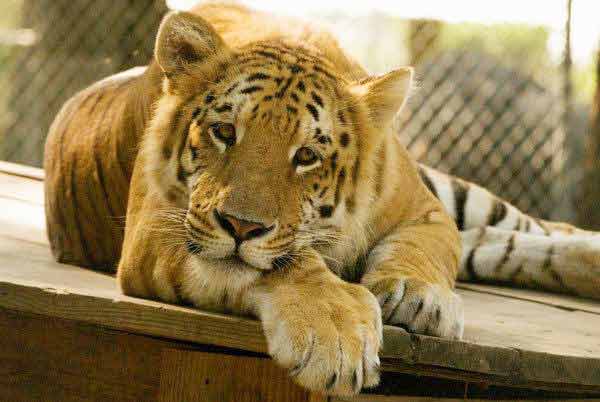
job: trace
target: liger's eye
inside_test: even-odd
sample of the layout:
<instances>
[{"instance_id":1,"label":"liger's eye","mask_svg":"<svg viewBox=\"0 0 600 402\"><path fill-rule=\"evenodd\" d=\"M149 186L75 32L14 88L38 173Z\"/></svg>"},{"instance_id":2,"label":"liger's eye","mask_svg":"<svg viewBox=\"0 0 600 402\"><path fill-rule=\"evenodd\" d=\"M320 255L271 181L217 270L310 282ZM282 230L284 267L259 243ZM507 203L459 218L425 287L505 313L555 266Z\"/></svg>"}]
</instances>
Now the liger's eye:
<instances>
[{"instance_id":1,"label":"liger's eye","mask_svg":"<svg viewBox=\"0 0 600 402\"><path fill-rule=\"evenodd\" d=\"M214 123L209 126L210 133L218 140L224 142L228 146L233 146L236 142L236 131L234 125L229 123Z\"/></svg>"},{"instance_id":2,"label":"liger's eye","mask_svg":"<svg viewBox=\"0 0 600 402\"><path fill-rule=\"evenodd\" d=\"M319 161L318 155L310 148L306 147L300 147L296 152L294 158L294 162L296 166L311 166Z\"/></svg>"}]
</instances>

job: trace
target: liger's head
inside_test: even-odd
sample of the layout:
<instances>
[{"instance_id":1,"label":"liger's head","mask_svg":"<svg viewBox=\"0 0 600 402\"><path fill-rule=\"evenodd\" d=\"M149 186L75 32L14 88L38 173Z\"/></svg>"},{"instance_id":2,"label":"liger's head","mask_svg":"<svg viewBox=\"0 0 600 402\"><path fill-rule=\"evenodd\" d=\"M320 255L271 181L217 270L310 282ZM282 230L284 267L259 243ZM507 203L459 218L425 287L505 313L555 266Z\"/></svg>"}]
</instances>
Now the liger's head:
<instances>
[{"instance_id":1,"label":"liger's head","mask_svg":"<svg viewBox=\"0 0 600 402\"><path fill-rule=\"evenodd\" d=\"M317 47L282 39L254 43L235 49L230 48L209 23L194 14L179 12L169 14L160 26L155 49L155 58L164 76L163 91L145 140L148 170L169 204L187 209L184 224L189 252L200 258L224 259L237 258L258 269L267 270L280 267L307 247L326 244L348 225L360 223L369 198L360 195L361 186L368 186L368 172L378 144L385 135L391 135L391 120L404 103L411 84L411 69L400 69L379 77L369 77L355 82L345 78Z\"/></svg>"}]
</instances>

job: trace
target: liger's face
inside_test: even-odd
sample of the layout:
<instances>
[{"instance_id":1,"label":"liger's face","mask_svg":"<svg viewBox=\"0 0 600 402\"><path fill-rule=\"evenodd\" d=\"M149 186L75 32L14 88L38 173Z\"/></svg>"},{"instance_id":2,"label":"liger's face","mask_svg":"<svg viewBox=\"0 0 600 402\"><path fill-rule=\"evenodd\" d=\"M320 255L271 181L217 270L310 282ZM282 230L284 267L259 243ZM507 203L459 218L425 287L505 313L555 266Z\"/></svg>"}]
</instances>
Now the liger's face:
<instances>
[{"instance_id":1,"label":"liger's face","mask_svg":"<svg viewBox=\"0 0 600 402\"><path fill-rule=\"evenodd\" d=\"M188 189L189 203L185 226L189 235L189 251L200 257L215 258L236 257L259 269L271 269L283 265L306 245L331 241L342 226L346 214L351 213L354 206L352 195L358 164L352 96L344 91L345 82L341 81L330 68L299 49L289 49L267 44L251 48L235 57L226 67L221 80L207 86L183 106L173 127L184 126L183 134L186 138L180 145L178 176Z\"/></svg>"},{"instance_id":2,"label":"liger's face","mask_svg":"<svg viewBox=\"0 0 600 402\"><path fill-rule=\"evenodd\" d=\"M302 253L307 246L338 244L349 222L356 222L360 176L378 155L373 155L384 135L388 135L392 119L403 104L410 86L412 69L400 69L378 77L368 77L349 83L333 63L319 50L307 44L277 40L253 43L240 49L231 49L209 23L189 13L174 13L159 29L155 51L156 61L164 76L163 96L159 100L144 145L148 162L148 171L163 194L173 204L186 209L184 227L188 251L197 258L236 259L263 270L281 267Z\"/></svg>"}]
</instances>

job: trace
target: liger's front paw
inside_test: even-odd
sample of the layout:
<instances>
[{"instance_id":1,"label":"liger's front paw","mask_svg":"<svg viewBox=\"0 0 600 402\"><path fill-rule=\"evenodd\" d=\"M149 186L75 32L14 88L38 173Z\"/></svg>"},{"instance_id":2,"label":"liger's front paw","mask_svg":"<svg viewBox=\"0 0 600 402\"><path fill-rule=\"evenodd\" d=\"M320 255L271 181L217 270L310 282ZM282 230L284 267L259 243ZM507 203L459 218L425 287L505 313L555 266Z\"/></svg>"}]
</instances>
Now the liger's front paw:
<instances>
[{"instance_id":1,"label":"liger's front paw","mask_svg":"<svg viewBox=\"0 0 600 402\"><path fill-rule=\"evenodd\" d=\"M462 298L449 288L428 283L412 277L404 278L384 278L369 286L369 288L376 297L381 307L383 322L391 325L400 326L411 332L447 338L458 339L462 338L464 326L464 316Z\"/></svg>"},{"instance_id":2,"label":"liger's front paw","mask_svg":"<svg viewBox=\"0 0 600 402\"><path fill-rule=\"evenodd\" d=\"M381 342L382 326L380 309L373 295L361 286L340 283L338 287L331 289L323 288L321 294L314 294L298 299L291 294L288 300L280 296L268 311L263 311L261 315L271 356L282 366L289 369L292 377L297 383L314 391L337 395L350 395L360 392L361 388L375 386L379 381L379 361L378 352Z\"/></svg>"}]
</instances>

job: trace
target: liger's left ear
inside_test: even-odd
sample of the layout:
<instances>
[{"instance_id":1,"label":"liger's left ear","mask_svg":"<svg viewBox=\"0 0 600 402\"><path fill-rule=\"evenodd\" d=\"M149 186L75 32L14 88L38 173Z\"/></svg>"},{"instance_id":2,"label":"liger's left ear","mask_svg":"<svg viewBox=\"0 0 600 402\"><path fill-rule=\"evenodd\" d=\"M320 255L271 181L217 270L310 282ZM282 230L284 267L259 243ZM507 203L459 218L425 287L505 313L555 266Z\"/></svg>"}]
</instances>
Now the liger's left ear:
<instances>
[{"instance_id":1,"label":"liger's left ear","mask_svg":"<svg viewBox=\"0 0 600 402\"><path fill-rule=\"evenodd\" d=\"M172 77L184 72L189 68L194 66L215 64L226 55L228 50L223 40L210 24L202 18L191 13L174 11L166 15L160 25L155 45L155 57L159 65L167 77Z\"/></svg>"},{"instance_id":2,"label":"liger's left ear","mask_svg":"<svg viewBox=\"0 0 600 402\"><path fill-rule=\"evenodd\" d=\"M403 67L380 76L370 77L353 84L350 89L352 93L359 97L360 101L365 103L368 109L369 117L374 125L381 128L388 127L392 124L393 119L405 104L413 84L413 69L410 67Z\"/></svg>"}]
</instances>

